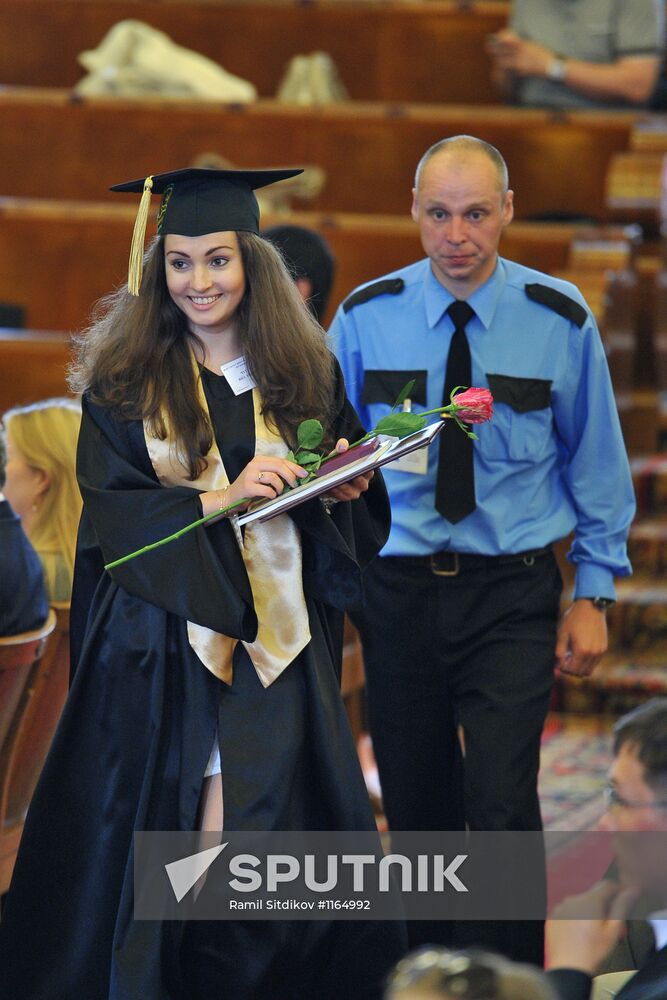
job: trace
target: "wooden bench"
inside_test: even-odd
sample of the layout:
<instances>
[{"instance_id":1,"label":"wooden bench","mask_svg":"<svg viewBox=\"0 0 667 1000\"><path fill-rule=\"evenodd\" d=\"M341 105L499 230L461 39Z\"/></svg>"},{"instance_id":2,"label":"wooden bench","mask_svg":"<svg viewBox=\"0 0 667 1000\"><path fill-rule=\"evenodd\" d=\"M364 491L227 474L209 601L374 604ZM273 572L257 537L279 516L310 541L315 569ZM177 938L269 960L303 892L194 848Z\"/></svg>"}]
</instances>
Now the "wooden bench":
<instances>
[{"instance_id":1,"label":"wooden bench","mask_svg":"<svg viewBox=\"0 0 667 1000\"><path fill-rule=\"evenodd\" d=\"M262 2L195 0L164 2L148 0L4 0L0 6L0 84L71 87L85 74L77 59L79 52L96 48L111 26L126 18L137 19L167 33L174 42L209 57L230 72L254 83L262 97L274 96L291 56L320 49L332 55L350 97L357 100L493 103L499 100L489 76L489 60L483 48L486 36L506 25L509 3L490 2L394 2L270 0Z\"/></svg>"},{"instance_id":2,"label":"wooden bench","mask_svg":"<svg viewBox=\"0 0 667 1000\"><path fill-rule=\"evenodd\" d=\"M63 332L0 329L0 415L12 406L26 404L38 400L66 394L66 368L71 359L71 336Z\"/></svg>"},{"instance_id":3,"label":"wooden bench","mask_svg":"<svg viewBox=\"0 0 667 1000\"><path fill-rule=\"evenodd\" d=\"M587 299L598 320L607 352L627 446L634 453L643 453L655 449L658 429L657 397L654 391L638 390L634 387L642 384L641 373L646 364L646 352L636 335L634 306L637 289L635 284L624 288L627 273L579 269L575 271L561 271L562 276L576 283ZM12 406L67 393L66 368L71 359L71 337L67 332L31 330L0 330L0 413Z\"/></svg>"},{"instance_id":4,"label":"wooden bench","mask_svg":"<svg viewBox=\"0 0 667 1000\"><path fill-rule=\"evenodd\" d=\"M0 706L0 894L5 893L8 888L23 827L24 814L18 819L9 804L12 796L12 782L18 757L17 750L25 731L25 722L31 711L34 691L41 687L40 679L48 668L46 662L56 625L56 613L51 608L47 620L41 628L18 635L0 638L0 688L2 695Z\"/></svg>"},{"instance_id":5,"label":"wooden bench","mask_svg":"<svg viewBox=\"0 0 667 1000\"><path fill-rule=\"evenodd\" d=\"M130 239L137 206L118 202L102 203L0 198L0 301L14 301L26 307L26 326L34 330L78 331L86 325L93 303L125 280ZM338 213L303 212L263 218L264 225L286 220L320 231L329 242L337 259L336 275L326 322L330 320L337 304L356 286L424 256L417 228L406 212L403 217ZM620 268L635 258L637 234L631 227L594 228L569 224L531 223L517 220L505 230L500 250L505 256L550 273L566 267ZM33 367L33 362L17 383L22 393L45 379L44 365ZM26 341L26 350L42 350Z\"/></svg>"},{"instance_id":6,"label":"wooden bench","mask_svg":"<svg viewBox=\"0 0 667 1000\"><path fill-rule=\"evenodd\" d=\"M661 201L664 197L666 153L657 152L632 151L614 154L610 161L605 184L606 200L609 218L620 223L630 221L640 224L647 238L655 238L660 234L661 215L666 209L661 207Z\"/></svg>"},{"instance_id":7,"label":"wooden bench","mask_svg":"<svg viewBox=\"0 0 667 1000\"><path fill-rule=\"evenodd\" d=\"M637 115L630 112L585 112L555 113L541 110L453 105L395 105L356 102L319 108L301 108L266 100L247 106L219 105L213 102L99 99L77 100L66 90L7 87L0 91L0 193L7 196L103 199L110 184L186 165L206 151L221 154L243 167L316 164L326 170L326 185L314 202L295 207L326 211L404 214L409 211L414 171L421 154L433 143L446 136L464 132L476 135L496 145L507 158L518 219L556 211L605 220L604 181L611 156L626 149ZM108 194L108 199L127 197Z\"/></svg>"},{"instance_id":8,"label":"wooden bench","mask_svg":"<svg viewBox=\"0 0 667 1000\"><path fill-rule=\"evenodd\" d=\"M606 196L610 217L621 221L632 217L643 225L650 236L658 236L663 215L667 213L667 121L663 114L635 122L630 135L628 150L614 155L611 159L606 182Z\"/></svg>"},{"instance_id":9,"label":"wooden bench","mask_svg":"<svg viewBox=\"0 0 667 1000\"><path fill-rule=\"evenodd\" d=\"M38 669L34 671L30 681L30 696L22 714L20 725L13 739L11 775L7 788L4 817L6 825L22 825L54 735L69 690L70 668L70 640L69 636L70 608L69 602L56 602L50 607L55 616L55 628L49 639Z\"/></svg>"}]
</instances>

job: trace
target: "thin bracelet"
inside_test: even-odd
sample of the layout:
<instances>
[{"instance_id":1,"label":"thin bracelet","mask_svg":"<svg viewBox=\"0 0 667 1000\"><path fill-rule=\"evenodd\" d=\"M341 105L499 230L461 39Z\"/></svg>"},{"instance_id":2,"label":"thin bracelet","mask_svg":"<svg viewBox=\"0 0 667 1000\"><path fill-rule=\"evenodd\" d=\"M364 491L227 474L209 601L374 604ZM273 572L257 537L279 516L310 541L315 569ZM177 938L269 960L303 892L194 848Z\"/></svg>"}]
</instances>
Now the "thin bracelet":
<instances>
[{"instance_id":1,"label":"thin bracelet","mask_svg":"<svg viewBox=\"0 0 667 1000\"><path fill-rule=\"evenodd\" d=\"M221 512L226 505L225 500L225 496L228 491L229 487L225 487L224 489L216 491L219 496L219 512Z\"/></svg>"}]
</instances>

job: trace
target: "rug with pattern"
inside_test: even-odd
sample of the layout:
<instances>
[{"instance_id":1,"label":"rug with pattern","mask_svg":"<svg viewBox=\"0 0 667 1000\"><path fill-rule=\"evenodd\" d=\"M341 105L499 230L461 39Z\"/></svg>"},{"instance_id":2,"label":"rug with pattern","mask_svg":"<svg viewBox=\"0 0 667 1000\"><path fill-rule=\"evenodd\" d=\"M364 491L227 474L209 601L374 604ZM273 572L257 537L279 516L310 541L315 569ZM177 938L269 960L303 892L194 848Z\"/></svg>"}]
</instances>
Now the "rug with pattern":
<instances>
[{"instance_id":1,"label":"rug with pattern","mask_svg":"<svg viewBox=\"0 0 667 1000\"><path fill-rule=\"evenodd\" d=\"M538 787L545 830L577 831L594 827L603 811L603 791L612 757L610 736L613 719L552 715L548 720L542 740L541 760Z\"/></svg>"}]
</instances>

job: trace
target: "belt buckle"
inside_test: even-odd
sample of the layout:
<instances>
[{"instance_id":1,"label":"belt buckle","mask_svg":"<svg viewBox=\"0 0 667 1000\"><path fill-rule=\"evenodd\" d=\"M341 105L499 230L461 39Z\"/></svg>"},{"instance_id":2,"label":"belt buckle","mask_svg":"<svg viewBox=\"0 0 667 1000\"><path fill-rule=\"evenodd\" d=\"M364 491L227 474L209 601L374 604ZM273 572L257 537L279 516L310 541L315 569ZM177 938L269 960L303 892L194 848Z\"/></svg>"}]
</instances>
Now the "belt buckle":
<instances>
[{"instance_id":1,"label":"belt buckle","mask_svg":"<svg viewBox=\"0 0 667 1000\"><path fill-rule=\"evenodd\" d=\"M431 571L434 575L446 577L454 577L459 575L460 569L459 552L446 552L432 553L430 557L430 565ZM438 568L438 558L443 556L448 557L452 557L452 569L444 569Z\"/></svg>"}]
</instances>

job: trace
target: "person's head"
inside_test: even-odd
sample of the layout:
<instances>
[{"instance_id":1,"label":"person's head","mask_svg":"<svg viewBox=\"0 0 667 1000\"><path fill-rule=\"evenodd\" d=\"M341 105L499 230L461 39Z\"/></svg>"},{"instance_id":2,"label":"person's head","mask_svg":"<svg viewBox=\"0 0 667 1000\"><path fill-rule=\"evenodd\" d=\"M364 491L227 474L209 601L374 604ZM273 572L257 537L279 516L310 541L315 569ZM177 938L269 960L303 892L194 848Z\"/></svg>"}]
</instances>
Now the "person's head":
<instances>
[{"instance_id":1,"label":"person's head","mask_svg":"<svg viewBox=\"0 0 667 1000\"><path fill-rule=\"evenodd\" d=\"M219 337L227 337L229 346L243 355L261 396L264 414L290 443L295 443L297 425L307 417L317 417L327 426L333 400L333 363L322 331L301 298L278 250L259 235L259 210L253 189L300 171L241 171L189 169L149 178L162 201L158 214L158 235L144 256L142 225L134 233L128 284L102 301L93 324L79 340L78 359L71 369L70 385L77 391L90 391L95 402L115 407L124 418L148 420L152 433L164 438L169 424L180 455L193 479L202 471L214 437L209 418L202 407L197 386L198 372L192 358L203 364ZM114 190L140 190L144 181L115 186ZM146 185L142 198L144 215L152 189Z\"/></svg>"},{"instance_id":2,"label":"person's head","mask_svg":"<svg viewBox=\"0 0 667 1000\"><path fill-rule=\"evenodd\" d=\"M461 135L442 140L428 149L418 164L413 191L412 217L419 227L423 247L432 264L433 272L442 285L457 298L466 299L490 277L496 267L498 247L503 230L513 219L513 192L509 190L507 168L501 155L496 148L475 137Z\"/></svg>"},{"instance_id":3,"label":"person's head","mask_svg":"<svg viewBox=\"0 0 667 1000\"><path fill-rule=\"evenodd\" d=\"M61 397L11 409L3 415L7 449L6 479L4 487L5 496L21 519L24 528L33 545L41 553L55 553L62 557L69 572L73 570L76 536L82 503L75 472L76 451L81 415L79 400ZM54 583L47 579L47 590Z\"/></svg>"},{"instance_id":4,"label":"person's head","mask_svg":"<svg viewBox=\"0 0 667 1000\"><path fill-rule=\"evenodd\" d=\"M614 849L622 881L655 892L667 901L667 696L651 699L620 719L614 727L614 756L609 777L607 811L599 824L602 829L614 833Z\"/></svg>"},{"instance_id":5,"label":"person's head","mask_svg":"<svg viewBox=\"0 0 667 1000\"><path fill-rule=\"evenodd\" d=\"M293 276L301 296L308 304L318 321L322 323L327 308L335 271L335 258L329 245L322 235L315 231L301 226L286 224L272 226L262 231L262 235L278 248Z\"/></svg>"},{"instance_id":6,"label":"person's head","mask_svg":"<svg viewBox=\"0 0 667 1000\"><path fill-rule=\"evenodd\" d=\"M497 955L479 950L453 951L440 947L430 946L409 954L396 965L387 982L385 1000L553 1000L553 994L543 974L533 967L512 962Z\"/></svg>"}]
</instances>

